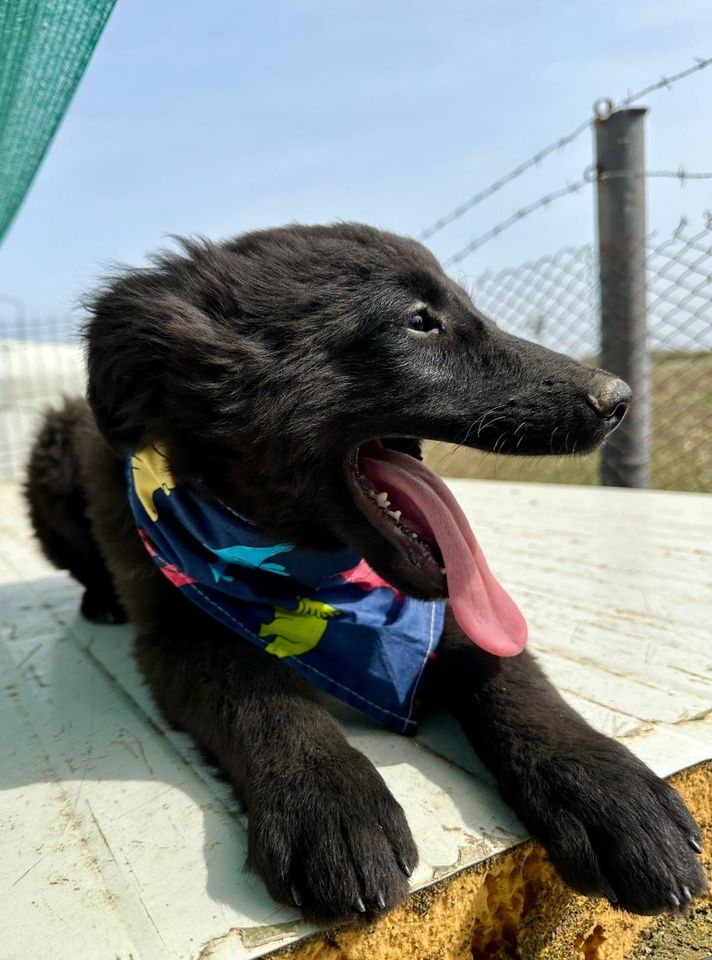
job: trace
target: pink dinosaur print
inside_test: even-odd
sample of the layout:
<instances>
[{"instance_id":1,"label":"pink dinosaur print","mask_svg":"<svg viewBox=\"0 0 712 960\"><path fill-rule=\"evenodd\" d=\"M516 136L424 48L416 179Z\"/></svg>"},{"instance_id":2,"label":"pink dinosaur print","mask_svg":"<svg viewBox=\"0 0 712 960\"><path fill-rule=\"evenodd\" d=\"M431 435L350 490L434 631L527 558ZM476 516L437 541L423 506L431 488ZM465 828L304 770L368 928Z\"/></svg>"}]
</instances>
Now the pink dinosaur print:
<instances>
[{"instance_id":1,"label":"pink dinosaur print","mask_svg":"<svg viewBox=\"0 0 712 960\"><path fill-rule=\"evenodd\" d=\"M386 588L392 591L398 601L404 600L404 594L392 585L379 576L368 564L365 559L362 558L357 566L349 570L337 574L347 582L361 586L367 591L378 588Z\"/></svg>"},{"instance_id":2,"label":"pink dinosaur print","mask_svg":"<svg viewBox=\"0 0 712 960\"><path fill-rule=\"evenodd\" d=\"M175 586L179 587L197 582L197 580L185 574L177 568L176 564L165 564L158 562L158 567L161 572ZM144 529L138 528L139 535L149 555L153 558L157 557L157 553Z\"/></svg>"}]
</instances>

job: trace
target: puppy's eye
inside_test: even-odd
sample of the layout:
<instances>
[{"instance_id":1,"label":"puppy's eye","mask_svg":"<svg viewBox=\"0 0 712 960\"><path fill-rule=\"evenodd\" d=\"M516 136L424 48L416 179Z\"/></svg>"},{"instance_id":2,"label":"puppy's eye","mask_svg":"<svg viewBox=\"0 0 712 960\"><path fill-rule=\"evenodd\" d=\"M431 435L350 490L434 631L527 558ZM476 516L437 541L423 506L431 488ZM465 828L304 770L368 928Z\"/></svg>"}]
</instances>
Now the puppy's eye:
<instances>
[{"instance_id":1,"label":"puppy's eye","mask_svg":"<svg viewBox=\"0 0 712 960\"><path fill-rule=\"evenodd\" d=\"M407 329L412 332L424 334L438 332L442 330L442 326L439 320L427 311L423 309L411 315L407 318Z\"/></svg>"}]
</instances>

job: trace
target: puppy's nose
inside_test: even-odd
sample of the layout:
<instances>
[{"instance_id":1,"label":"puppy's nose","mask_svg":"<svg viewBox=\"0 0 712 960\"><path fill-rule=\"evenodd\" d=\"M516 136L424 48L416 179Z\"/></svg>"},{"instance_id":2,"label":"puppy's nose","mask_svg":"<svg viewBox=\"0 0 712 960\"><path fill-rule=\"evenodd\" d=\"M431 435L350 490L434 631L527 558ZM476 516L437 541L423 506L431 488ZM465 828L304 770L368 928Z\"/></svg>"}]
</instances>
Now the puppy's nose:
<instances>
[{"instance_id":1,"label":"puppy's nose","mask_svg":"<svg viewBox=\"0 0 712 960\"><path fill-rule=\"evenodd\" d=\"M596 378L586 398L589 405L601 418L616 425L623 419L632 399L632 393L630 388L624 381L609 375Z\"/></svg>"}]
</instances>

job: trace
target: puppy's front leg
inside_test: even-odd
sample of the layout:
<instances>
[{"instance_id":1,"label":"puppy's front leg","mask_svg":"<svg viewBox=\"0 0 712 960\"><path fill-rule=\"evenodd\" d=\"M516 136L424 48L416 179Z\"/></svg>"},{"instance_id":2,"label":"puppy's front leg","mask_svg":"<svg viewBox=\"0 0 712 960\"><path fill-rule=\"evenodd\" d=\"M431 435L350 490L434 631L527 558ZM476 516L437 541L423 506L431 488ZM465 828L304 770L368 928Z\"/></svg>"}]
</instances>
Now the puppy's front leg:
<instances>
[{"instance_id":1,"label":"puppy's front leg","mask_svg":"<svg viewBox=\"0 0 712 960\"><path fill-rule=\"evenodd\" d=\"M300 905L306 914L317 919L340 919L356 915L372 916L395 905L408 894L407 877L417 863L417 851L402 810L367 757L350 747L337 723L311 695L309 686L283 662L241 640L174 596L161 622L138 640L137 656L166 717L191 735L214 756L231 779L248 813L248 861L277 900Z\"/></svg>"},{"instance_id":2,"label":"puppy's front leg","mask_svg":"<svg viewBox=\"0 0 712 960\"><path fill-rule=\"evenodd\" d=\"M705 879L697 855L701 852L700 831L677 793L620 744L594 730L566 704L527 651L511 659L498 659L474 646L449 615L434 675L438 689L447 700L480 757L496 776L501 791L531 833L543 843L564 880L581 893L607 896L611 901L632 912L646 914L676 911L705 890Z\"/></svg>"}]
</instances>

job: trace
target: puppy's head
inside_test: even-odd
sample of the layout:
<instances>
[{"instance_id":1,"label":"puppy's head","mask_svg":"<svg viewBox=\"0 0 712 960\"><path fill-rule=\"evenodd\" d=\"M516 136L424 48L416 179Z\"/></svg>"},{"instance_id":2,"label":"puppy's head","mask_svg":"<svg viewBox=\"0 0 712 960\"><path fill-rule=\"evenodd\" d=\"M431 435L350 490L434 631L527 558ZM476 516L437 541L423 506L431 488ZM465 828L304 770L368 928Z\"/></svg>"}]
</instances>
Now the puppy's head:
<instances>
[{"instance_id":1,"label":"puppy's head","mask_svg":"<svg viewBox=\"0 0 712 960\"><path fill-rule=\"evenodd\" d=\"M385 578L411 595L427 598L446 594L442 543L449 537L445 494L419 460L421 439L450 441L485 450L538 455L590 450L600 443L623 417L631 396L627 386L610 375L504 333L476 309L465 291L446 275L431 254L417 242L361 225L290 227L247 234L225 243L184 242L182 254L160 254L152 266L111 279L91 303L87 329L90 401L102 434L118 451L128 451L158 440L168 447L173 474L225 499L276 535L310 546L349 543Z\"/></svg>"}]
</instances>

